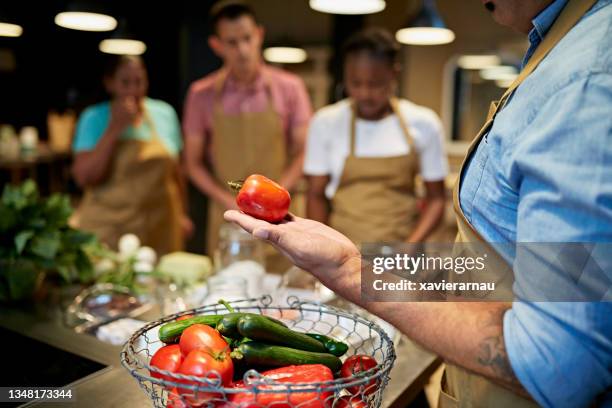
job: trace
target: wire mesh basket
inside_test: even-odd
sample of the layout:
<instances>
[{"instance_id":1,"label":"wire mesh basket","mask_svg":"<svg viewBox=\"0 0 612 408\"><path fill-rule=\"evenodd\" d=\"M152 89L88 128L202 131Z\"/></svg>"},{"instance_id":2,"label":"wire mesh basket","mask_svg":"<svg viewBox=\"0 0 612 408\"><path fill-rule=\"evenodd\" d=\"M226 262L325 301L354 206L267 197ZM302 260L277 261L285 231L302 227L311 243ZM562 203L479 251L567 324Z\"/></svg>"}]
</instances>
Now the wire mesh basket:
<instances>
[{"instance_id":1,"label":"wire mesh basket","mask_svg":"<svg viewBox=\"0 0 612 408\"><path fill-rule=\"evenodd\" d=\"M349 349L342 359L359 354L373 357L378 362L376 366L347 378L342 377L323 382L289 383L267 377L252 369L245 372L242 378L242 387L224 387L219 374L213 370L203 377L188 376L159 369L148 364L151 358L159 348L165 345L158 338L159 327L184 315L224 314L228 312L222 304L206 305L198 308L168 316L148 324L133 334L121 352L121 364L128 370L151 400L154 407L177 408L200 407L247 408L324 408L377 407L381 405L383 392L389 380L389 374L396 357L392 341L384 330L374 323L361 317L327 305L300 301L294 297L287 298L285 306L275 305L271 296L234 301L230 303L236 311L262 314L281 320L291 329L303 332L323 334L349 344Z\"/></svg>"}]
</instances>

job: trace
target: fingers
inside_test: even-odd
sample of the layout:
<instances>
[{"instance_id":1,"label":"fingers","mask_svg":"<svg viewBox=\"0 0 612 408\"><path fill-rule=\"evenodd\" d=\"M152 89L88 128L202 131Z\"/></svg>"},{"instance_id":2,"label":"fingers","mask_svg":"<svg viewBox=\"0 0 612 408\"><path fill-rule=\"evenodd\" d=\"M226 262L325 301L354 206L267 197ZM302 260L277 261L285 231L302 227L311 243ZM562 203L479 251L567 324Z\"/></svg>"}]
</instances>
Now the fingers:
<instances>
[{"instance_id":1,"label":"fingers","mask_svg":"<svg viewBox=\"0 0 612 408\"><path fill-rule=\"evenodd\" d=\"M224 217L226 221L233 222L237 224L250 233L254 233L255 230L260 229L265 229L273 226L265 221L259 220L236 210L229 210L224 213Z\"/></svg>"}]
</instances>

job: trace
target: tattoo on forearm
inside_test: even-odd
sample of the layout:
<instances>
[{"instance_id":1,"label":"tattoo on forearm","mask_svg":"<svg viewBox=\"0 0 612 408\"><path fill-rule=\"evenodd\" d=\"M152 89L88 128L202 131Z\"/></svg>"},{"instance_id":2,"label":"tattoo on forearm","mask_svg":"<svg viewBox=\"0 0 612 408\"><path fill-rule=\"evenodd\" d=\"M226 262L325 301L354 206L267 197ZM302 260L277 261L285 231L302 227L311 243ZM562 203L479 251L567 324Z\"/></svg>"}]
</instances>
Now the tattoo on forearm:
<instances>
[{"instance_id":1,"label":"tattoo on forearm","mask_svg":"<svg viewBox=\"0 0 612 408\"><path fill-rule=\"evenodd\" d=\"M485 338L481 343L478 357L478 361L481 365L490 367L497 375L507 380L515 380L515 376L511 367L509 361L505 348L503 340L503 336L493 336Z\"/></svg>"},{"instance_id":2,"label":"tattoo on forearm","mask_svg":"<svg viewBox=\"0 0 612 408\"><path fill-rule=\"evenodd\" d=\"M477 356L477 360L479 364L492 370L493 375L513 389L523 394L525 393L520 383L516 377L510 363L504 343L502 322L503 320L503 314L506 308L491 310L483 320L480 326L483 331L489 333L494 332L497 334L486 337L480 342Z\"/></svg>"}]
</instances>

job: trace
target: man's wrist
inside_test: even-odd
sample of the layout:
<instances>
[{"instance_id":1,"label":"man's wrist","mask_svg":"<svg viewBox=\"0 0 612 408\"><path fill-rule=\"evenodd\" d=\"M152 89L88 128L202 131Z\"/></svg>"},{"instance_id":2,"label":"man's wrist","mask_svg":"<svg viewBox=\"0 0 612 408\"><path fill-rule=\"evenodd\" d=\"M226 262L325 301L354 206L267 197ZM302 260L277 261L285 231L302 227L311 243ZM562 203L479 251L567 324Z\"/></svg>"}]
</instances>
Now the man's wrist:
<instances>
[{"instance_id":1,"label":"man's wrist","mask_svg":"<svg viewBox=\"0 0 612 408\"><path fill-rule=\"evenodd\" d=\"M358 303L361 296L361 255L358 253L348 255L342 263L337 268L331 268L324 272L325 279L334 289L339 295L353 302Z\"/></svg>"}]
</instances>

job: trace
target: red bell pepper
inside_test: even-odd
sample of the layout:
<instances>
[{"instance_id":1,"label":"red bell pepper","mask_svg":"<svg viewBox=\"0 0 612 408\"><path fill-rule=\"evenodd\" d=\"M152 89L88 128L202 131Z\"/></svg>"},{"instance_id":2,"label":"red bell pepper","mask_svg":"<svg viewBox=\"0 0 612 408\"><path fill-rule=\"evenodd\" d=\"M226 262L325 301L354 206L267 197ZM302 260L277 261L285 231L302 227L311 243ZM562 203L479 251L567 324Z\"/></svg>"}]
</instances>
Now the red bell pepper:
<instances>
[{"instance_id":1,"label":"red bell pepper","mask_svg":"<svg viewBox=\"0 0 612 408\"><path fill-rule=\"evenodd\" d=\"M242 380L234 384L235 388L243 389L246 391L228 396L230 402L241 408L259 408L271 406L275 408L290 408L298 406L302 408L323 408L327 406L326 402L331 401L334 393L329 391L323 392L310 391L304 392L286 392L287 388L285 385L267 385L263 384L253 385L245 384ZM262 372L262 377L287 385L298 383L317 383L331 381L335 378L328 367L320 364L312 364L310 365L288 366ZM265 390L280 390L277 393L260 392Z\"/></svg>"},{"instance_id":2,"label":"red bell pepper","mask_svg":"<svg viewBox=\"0 0 612 408\"><path fill-rule=\"evenodd\" d=\"M279 222L287 215L291 200L289 192L277 183L261 175L250 175L244 182L228 182L228 185L234 190L238 192L236 202L241 211L256 218L274 223Z\"/></svg>"}]
</instances>

